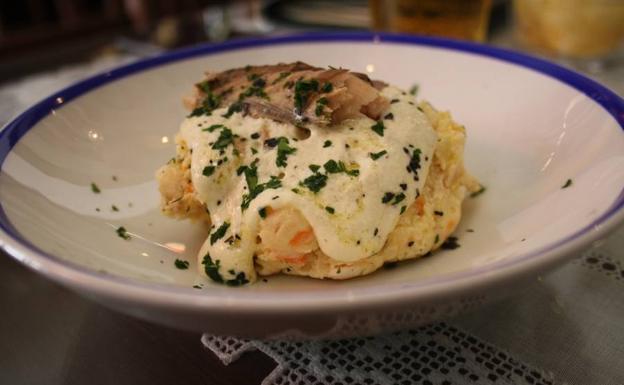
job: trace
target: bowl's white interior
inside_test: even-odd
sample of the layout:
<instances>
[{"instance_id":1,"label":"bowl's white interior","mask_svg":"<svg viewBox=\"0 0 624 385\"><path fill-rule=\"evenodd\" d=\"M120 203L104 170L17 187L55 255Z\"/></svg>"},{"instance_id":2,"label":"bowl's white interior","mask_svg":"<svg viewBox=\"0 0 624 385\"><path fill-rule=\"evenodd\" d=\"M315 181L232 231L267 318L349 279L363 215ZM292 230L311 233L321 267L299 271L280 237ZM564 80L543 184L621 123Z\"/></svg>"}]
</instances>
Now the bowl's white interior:
<instances>
[{"instance_id":1,"label":"bowl's white interior","mask_svg":"<svg viewBox=\"0 0 624 385\"><path fill-rule=\"evenodd\" d=\"M600 106L571 86L531 70L487 57L429 47L348 42L294 44L238 50L174 63L122 78L64 104L36 124L13 149L2 166L0 177L0 201L14 227L27 239L46 252L91 269L125 277L187 287L200 283L210 287L208 280L196 273L195 253L206 235L204 227L161 216L154 171L174 155L173 138L185 114L180 101L205 70L300 60L318 65L350 68L407 88L418 82L421 96L439 108L451 110L456 120L466 125L468 134L466 154L468 168L488 189L478 198L466 200L464 218L456 233L462 247L451 251L439 251L429 258L405 263L393 270L384 270L364 278L340 283L288 277L276 277L241 290L271 291L346 290L359 286L388 282L405 283L434 278L535 251L575 233L610 208L624 185L624 136L617 122ZM124 226L135 237L130 241L124 241L115 234L116 226ZM191 269L184 272L175 268L173 262L177 257L191 261ZM186 245L186 251L178 255L162 246L173 243ZM95 181L103 193L94 195L89 186ZM568 178L574 179L572 187L560 189ZM120 211L113 212L110 205L116 205Z\"/></svg>"}]
</instances>

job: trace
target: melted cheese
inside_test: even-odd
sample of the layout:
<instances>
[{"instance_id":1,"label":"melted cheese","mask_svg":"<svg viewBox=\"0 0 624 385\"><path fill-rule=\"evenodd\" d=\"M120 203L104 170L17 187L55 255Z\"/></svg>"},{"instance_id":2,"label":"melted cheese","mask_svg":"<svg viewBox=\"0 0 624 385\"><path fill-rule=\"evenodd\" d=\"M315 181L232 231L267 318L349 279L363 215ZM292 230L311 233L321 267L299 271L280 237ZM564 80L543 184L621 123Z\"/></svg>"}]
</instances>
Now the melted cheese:
<instances>
[{"instance_id":1,"label":"melted cheese","mask_svg":"<svg viewBox=\"0 0 624 385\"><path fill-rule=\"evenodd\" d=\"M224 117L225 109L215 110L211 116L189 117L181 124L181 136L192 151L191 169L192 181L199 200L207 206L213 224L212 235L226 221L229 226L224 236L218 239L208 237L198 255L200 262L208 252L213 261L219 261L219 272L226 281L242 271L251 282L256 278L253 260L261 216L259 210L266 207L277 209L284 207L295 207L311 225L321 250L332 259L348 263L368 257L379 251L396 225L403 207L411 205L424 185L437 138L432 126L423 113L416 107L414 98L393 87L387 87L381 92L386 98L400 100L391 104L385 115L390 112L394 118L382 120L385 127L382 137L371 128L376 122L366 117L346 121L330 128L311 127L309 138L301 138L300 128L266 119L244 117L238 112L228 118ZM281 187L266 189L251 200L246 210L241 207L244 195L249 193L245 174L236 172L242 166L249 166L254 160L259 184L267 183L273 176L281 181ZM264 139L280 137L288 138L288 146L296 149L294 153L287 155L285 168L278 166L276 160L278 148L267 146ZM314 174L309 165L321 166L317 173L327 176L326 185L315 193L301 182ZM213 125L223 125L237 135L237 145L230 144L222 149L213 148L224 130ZM343 162L347 170L358 170L356 176L343 172L327 173L322 166L330 160ZM416 173L409 170L408 165L416 149L420 151L420 166ZM370 154L387 153L375 160Z\"/></svg>"}]
</instances>

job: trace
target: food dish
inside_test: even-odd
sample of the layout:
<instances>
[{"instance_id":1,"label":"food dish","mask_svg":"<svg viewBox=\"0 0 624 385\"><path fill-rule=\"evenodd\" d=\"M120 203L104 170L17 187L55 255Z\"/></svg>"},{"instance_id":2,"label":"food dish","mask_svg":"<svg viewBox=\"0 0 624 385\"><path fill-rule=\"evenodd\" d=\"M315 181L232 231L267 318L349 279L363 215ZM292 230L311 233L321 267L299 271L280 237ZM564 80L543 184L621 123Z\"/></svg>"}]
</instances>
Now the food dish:
<instances>
[{"instance_id":1,"label":"food dish","mask_svg":"<svg viewBox=\"0 0 624 385\"><path fill-rule=\"evenodd\" d=\"M86 296L126 313L181 328L252 337L272 336L295 330L308 336L338 336L374 333L436 320L509 294L604 236L624 219L624 129L624 101L606 88L582 76L548 62L496 48L448 40L394 35L358 33L292 36L195 47L121 67L80 82L45 99L18 116L0 132L0 191L2 248L26 266ZM290 62L299 59L322 67L335 62L405 88L419 82L421 97L452 111L454 118L466 125L469 135L465 152L466 165L488 189L482 197L465 200L463 219L456 231L462 247L346 282L280 276L234 290L197 278L194 259L201 233L193 224L177 223L161 215L154 170L171 158L171 146L180 118L186 114L179 101L206 68L227 69L238 63ZM119 226L127 229L128 241L117 236ZM92 192L91 182L99 186L100 194ZM569 178L573 185L562 189Z\"/></svg>"},{"instance_id":2,"label":"food dish","mask_svg":"<svg viewBox=\"0 0 624 385\"><path fill-rule=\"evenodd\" d=\"M449 113L441 113L425 102L418 106L414 95L379 81L371 81L366 75L335 68L324 69L297 62L288 64L250 66L213 73L195 86L196 95L188 101L190 113L184 120L176 137L177 155L158 171L163 213L176 218L189 218L213 224L197 256L199 271L216 282L236 286L256 281L257 277L281 273L342 280L372 273L384 264L422 256L440 247L451 236L461 218L461 203L468 192L477 192L481 185L464 170L463 159L465 128L451 120Z\"/></svg>"}]
</instances>

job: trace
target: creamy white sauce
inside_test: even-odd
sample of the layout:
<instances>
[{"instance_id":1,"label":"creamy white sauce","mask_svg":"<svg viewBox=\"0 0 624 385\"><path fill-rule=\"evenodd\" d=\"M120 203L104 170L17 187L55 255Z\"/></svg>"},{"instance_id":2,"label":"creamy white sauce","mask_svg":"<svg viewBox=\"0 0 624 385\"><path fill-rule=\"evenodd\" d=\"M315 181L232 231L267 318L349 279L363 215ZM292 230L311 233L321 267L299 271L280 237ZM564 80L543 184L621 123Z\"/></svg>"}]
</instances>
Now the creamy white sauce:
<instances>
[{"instance_id":1,"label":"creamy white sauce","mask_svg":"<svg viewBox=\"0 0 624 385\"><path fill-rule=\"evenodd\" d=\"M222 117L226 109L214 110L212 116L189 117L181 124L181 135L192 151L191 169L192 181L198 195L209 211L213 225L212 233L226 221L230 225L225 235L212 244L209 237L202 246L198 256L200 263L208 252L213 261L220 261L220 273L226 281L242 271L251 282L256 278L253 261L260 218L259 209L269 206L275 209L289 206L298 209L311 225L321 250L332 259L347 263L368 257L376 253L384 246L388 235L395 227L403 206L411 205L424 185L436 142L437 136L426 117L415 105L415 98L394 87L387 87L381 93L389 99L400 99L383 114L392 113L394 119L382 119L385 129L382 137L370 128L377 122L365 117L346 121L330 128L312 127L308 138L295 141L299 131L295 127L270 120L244 117L238 112L227 118ZM272 176L281 177L281 188L266 189L251 201L247 209L241 210L242 196L248 192L244 174L237 175L236 171L241 166L250 164L257 158L258 183L266 183ZM233 145L228 145L223 152L212 148L223 130L217 128L212 132L202 130L216 124L222 124L240 138L246 138L243 151L236 155ZM277 147L266 147L262 141L267 138L286 137L296 152L286 157L287 167L276 166ZM325 187L315 193L299 183L314 173L308 167L312 164L320 166L319 172L328 176ZM322 166L329 160L342 161L348 170L359 169L359 176L351 176L344 173L326 173ZM420 149L420 165L417 181L407 168L414 149ZM381 202L387 192L397 195L402 193L406 197L396 204ZM206 166L215 166L211 176L204 176ZM385 150L387 154L373 160L371 155ZM264 134L260 139L251 139L254 133ZM225 157L229 159L217 166L218 160ZM334 209L333 215L326 210L328 206ZM326 147L326 141L331 141L331 146Z\"/></svg>"}]
</instances>

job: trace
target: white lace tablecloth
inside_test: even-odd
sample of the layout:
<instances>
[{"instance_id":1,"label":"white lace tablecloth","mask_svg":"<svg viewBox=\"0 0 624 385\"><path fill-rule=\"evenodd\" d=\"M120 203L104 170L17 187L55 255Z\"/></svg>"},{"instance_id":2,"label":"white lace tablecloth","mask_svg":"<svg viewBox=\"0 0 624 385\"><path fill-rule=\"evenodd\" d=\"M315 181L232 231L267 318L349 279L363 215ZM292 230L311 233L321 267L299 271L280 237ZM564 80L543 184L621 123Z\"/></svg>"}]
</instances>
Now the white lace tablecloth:
<instances>
[{"instance_id":1,"label":"white lace tablecloth","mask_svg":"<svg viewBox=\"0 0 624 385\"><path fill-rule=\"evenodd\" d=\"M356 384L574 384L624 385L624 226L606 239L545 278L539 278L523 293L456 318L412 330L380 336L347 340L306 342L252 341L204 334L201 341L227 365L247 351L257 349L274 359L278 365L262 384L302 385L317 384L345 385ZM16 81L0 87L0 124L4 124L18 112L55 91L81 78L133 59L127 56L122 58L110 58Z\"/></svg>"}]
</instances>

